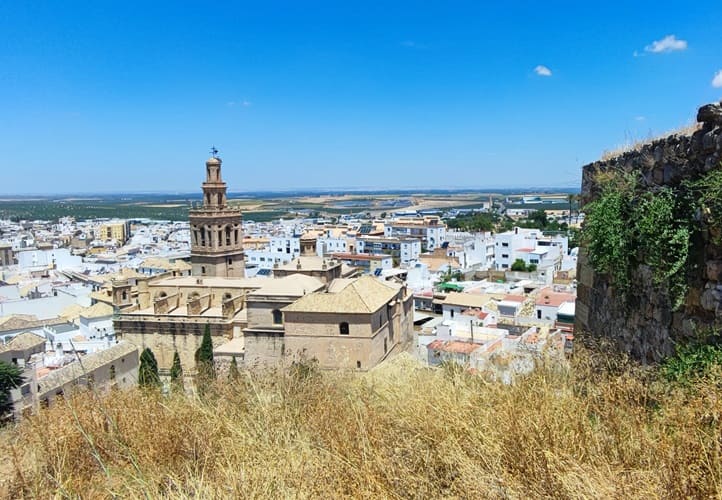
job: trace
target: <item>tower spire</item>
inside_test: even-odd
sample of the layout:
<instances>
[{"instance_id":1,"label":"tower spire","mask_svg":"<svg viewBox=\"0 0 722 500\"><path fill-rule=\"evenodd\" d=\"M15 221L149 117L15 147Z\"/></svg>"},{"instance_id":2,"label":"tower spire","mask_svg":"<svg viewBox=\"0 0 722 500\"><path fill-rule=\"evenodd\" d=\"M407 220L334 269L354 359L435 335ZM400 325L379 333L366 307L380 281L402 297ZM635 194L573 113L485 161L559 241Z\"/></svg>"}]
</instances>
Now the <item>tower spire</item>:
<instances>
[{"instance_id":1,"label":"tower spire","mask_svg":"<svg viewBox=\"0 0 722 500\"><path fill-rule=\"evenodd\" d=\"M216 148L212 146L211 151L212 157L206 161L206 179L202 184L203 202L201 207L190 211L191 237L191 256L192 274L200 276L239 277L244 275L241 216L241 210L227 206L227 186L222 178L221 171L222 161Z\"/></svg>"}]
</instances>

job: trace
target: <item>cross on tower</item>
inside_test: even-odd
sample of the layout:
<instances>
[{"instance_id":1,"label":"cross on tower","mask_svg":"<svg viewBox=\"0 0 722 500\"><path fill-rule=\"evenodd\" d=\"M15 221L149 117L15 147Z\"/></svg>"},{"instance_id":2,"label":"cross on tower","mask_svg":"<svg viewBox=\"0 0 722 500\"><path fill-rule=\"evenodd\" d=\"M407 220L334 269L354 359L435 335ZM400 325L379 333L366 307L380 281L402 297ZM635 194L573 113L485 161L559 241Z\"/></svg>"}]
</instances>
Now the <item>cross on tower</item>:
<instances>
[{"instance_id":1,"label":"cross on tower","mask_svg":"<svg viewBox=\"0 0 722 500\"><path fill-rule=\"evenodd\" d=\"M216 158L219 151L214 147L216 146L212 146L211 151L210 149L213 158Z\"/></svg>"}]
</instances>

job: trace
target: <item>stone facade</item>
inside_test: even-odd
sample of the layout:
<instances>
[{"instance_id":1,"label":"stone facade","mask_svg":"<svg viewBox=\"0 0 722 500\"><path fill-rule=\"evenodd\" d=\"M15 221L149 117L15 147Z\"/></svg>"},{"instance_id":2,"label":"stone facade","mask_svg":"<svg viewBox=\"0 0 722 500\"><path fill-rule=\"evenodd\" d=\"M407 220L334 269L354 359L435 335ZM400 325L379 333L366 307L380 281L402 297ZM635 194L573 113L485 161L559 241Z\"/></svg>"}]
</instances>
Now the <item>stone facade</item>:
<instances>
[{"instance_id":1,"label":"stone facade","mask_svg":"<svg viewBox=\"0 0 722 500\"><path fill-rule=\"evenodd\" d=\"M613 339L622 350L645 362L655 362L672 353L677 342L686 340L718 324L722 316L722 246L714 242L709 230L701 220L697 240L692 242L692 268L688 275L688 291L685 303L677 311L673 310L667 291L653 283L651 270L643 265L632 271L632 290L626 302L621 298L606 275L596 273L589 263L586 250L581 247L578 261L577 276L578 280L575 329L582 334ZM584 167L582 179L582 205L598 198L601 192L600 179L604 173L639 171L647 187L663 186L674 188L685 180L698 178L711 170L722 168L722 106L715 104L701 107L697 116L701 127L690 135L674 135L653 142L609 160L595 162Z\"/></svg>"},{"instance_id":2,"label":"stone facade","mask_svg":"<svg viewBox=\"0 0 722 500\"><path fill-rule=\"evenodd\" d=\"M226 185L221 176L221 159L214 156L206 161L206 180L203 184L203 203L202 208L190 211L189 218L191 229L191 255L192 275L197 276L226 277L244 277L245 269L242 240L242 218L241 211L227 206Z\"/></svg>"},{"instance_id":3,"label":"stone facade","mask_svg":"<svg viewBox=\"0 0 722 500\"><path fill-rule=\"evenodd\" d=\"M269 281L262 278L243 279L237 278L210 278L179 277L160 279L144 283L151 303L119 310L114 322L116 336L137 345L140 350L148 346L157 358L159 367L163 371L170 369L175 351L179 353L184 371L189 375L195 372L195 354L200 345L206 324L210 325L212 341L215 348L240 335L247 324L245 305L247 295ZM114 288L117 296L122 298L123 286Z\"/></svg>"}]
</instances>

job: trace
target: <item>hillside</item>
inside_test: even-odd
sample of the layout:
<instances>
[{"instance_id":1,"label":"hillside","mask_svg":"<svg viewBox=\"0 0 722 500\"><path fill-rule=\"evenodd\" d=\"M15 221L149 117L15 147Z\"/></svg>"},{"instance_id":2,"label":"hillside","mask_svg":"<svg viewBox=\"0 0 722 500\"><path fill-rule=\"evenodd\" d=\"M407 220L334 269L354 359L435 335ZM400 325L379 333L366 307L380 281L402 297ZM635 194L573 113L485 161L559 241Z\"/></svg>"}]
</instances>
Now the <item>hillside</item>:
<instances>
[{"instance_id":1,"label":"hillside","mask_svg":"<svg viewBox=\"0 0 722 500\"><path fill-rule=\"evenodd\" d=\"M716 377L685 386L669 385L652 369L642 368L620 357L580 350L569 366L541 366L534 374L509 387L453 369L425 370L403 356L367 375L319 373L303 370L290 374L244 375L235 388L224 384L204 402L182 396L168 397L131 391L98 400L86 393L0 433L0 453L4 457L0 488L3 498L67 496L207 498L230 497L428 497L505 498L546 497L703 497L721 494L722 474L720 417L722 406Z\"/></svg>"}]
</instances>

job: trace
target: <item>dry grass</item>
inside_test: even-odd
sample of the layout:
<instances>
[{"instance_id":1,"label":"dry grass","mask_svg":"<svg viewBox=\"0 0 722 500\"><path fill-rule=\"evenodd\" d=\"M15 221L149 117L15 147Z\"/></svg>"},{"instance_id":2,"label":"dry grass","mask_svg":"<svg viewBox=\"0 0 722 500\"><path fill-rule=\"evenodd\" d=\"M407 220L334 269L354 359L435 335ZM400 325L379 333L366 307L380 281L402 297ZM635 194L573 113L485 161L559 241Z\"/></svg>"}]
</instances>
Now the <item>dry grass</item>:
<instances>
[{"instance_id":1,"label":"dry grass","mask_svg":"<svg viewBox=\"0 0 722 500\"><path fill-rule=\"evenodd\" d=\"M671 136L687 136L691 135L702 127L701 123L694 122L664 133L657 135L650 134L646 139L638 139L630 137L623 143L610 150L605 150L601 156L601 161L607 161L618 157L628 152L635 151L640 151L642 147L655 141L661 139Z\"/></svg>"},{"instance_id":2,"label":"dry grass","mask_svg":"<svg viewBox=\"0 0 722 500\"><path fill-rule=\"evenodd\" d=\"M711 380L683 390L661 384L654 373L614 357L583 350L569 366L547 365L510 387L486 382L482 378L452 370L423 370L404 357L366 376L321 373L304 378L287 374L248 375L235 387L221 387L205 402L179 396L166 398L134 391L99 400L86 393L0 434L0 448L6 467L0 491L6 498L97 497L204 498L234 497L419 498L448 497L485 498L607 498L706 497L720 495L722 474L720 418L722 410L719 388Z\"/></svg>"}]
</instances>

